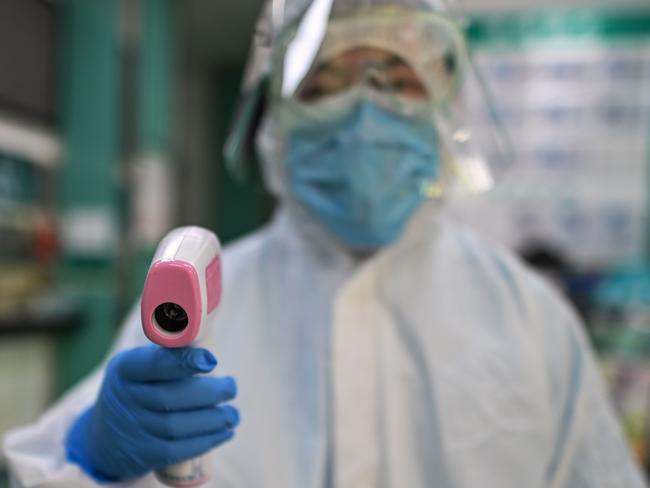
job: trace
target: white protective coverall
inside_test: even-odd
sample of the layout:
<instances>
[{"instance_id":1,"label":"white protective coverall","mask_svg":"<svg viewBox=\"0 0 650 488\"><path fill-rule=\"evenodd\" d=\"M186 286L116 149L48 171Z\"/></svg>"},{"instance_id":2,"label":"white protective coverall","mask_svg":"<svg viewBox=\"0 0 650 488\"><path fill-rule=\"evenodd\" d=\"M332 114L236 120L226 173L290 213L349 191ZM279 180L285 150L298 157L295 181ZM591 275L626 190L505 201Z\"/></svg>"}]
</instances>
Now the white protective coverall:
<instances>
[{"instance_id":1,"label":"white protective coverall","mask_svg":"<svg viewBox=\"0 0 650 488\"><path fill-rule=\"evenodd\" d=\"M453 224L430 203L419 210L402 240L359 264L302 213L282 208L268 227L228 248L224 255L224 296L220 311L212 325L209 345L220 361L215 373L233 375L241 388L236 401L243 418L234 440L214 450L212 487L353 488L403 487L506 488L635 488L644 486L610 408L598 370L576 317L558 295L506 251ZM93 402L103 377L101 368L61 400L35 424L9 433L3 446L17 487L68 488L97 486L79 467L65 461L64 437L73 419ZM137 309L127 318L115 350L145 344ZM122 486L142 488L160 486L152 474Z\"/></svg>"}]
</instances>

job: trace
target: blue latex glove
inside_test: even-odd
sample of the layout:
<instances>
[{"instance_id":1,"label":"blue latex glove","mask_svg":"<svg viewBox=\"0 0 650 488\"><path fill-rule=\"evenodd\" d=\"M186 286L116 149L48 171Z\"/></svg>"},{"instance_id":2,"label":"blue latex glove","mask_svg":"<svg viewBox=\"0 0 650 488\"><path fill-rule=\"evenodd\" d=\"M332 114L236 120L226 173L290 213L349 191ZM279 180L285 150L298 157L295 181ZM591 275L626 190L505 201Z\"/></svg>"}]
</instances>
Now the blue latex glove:
<instances>
[{"instance_id":1,"label":"blue latex glove","mask_svg":"<svg viewBox=\"0 0 650 488\"><path fill-rule=\"evenodd\" d=\"M78 464L97 481L103 482L128 480L172 464L195 457L232 438L239 419L238 411L230 405L219 405L235 397L236 385L232 378L218 378L207 376L196 376L197 373L209 373L216 365L216 358L206 349L190 348L168 349L157 346L149 346L124 351L115 356L107 367L102 387L95 405L84 412L73 424L66 441L67 458Z\"/></svg>"}]
</instances>

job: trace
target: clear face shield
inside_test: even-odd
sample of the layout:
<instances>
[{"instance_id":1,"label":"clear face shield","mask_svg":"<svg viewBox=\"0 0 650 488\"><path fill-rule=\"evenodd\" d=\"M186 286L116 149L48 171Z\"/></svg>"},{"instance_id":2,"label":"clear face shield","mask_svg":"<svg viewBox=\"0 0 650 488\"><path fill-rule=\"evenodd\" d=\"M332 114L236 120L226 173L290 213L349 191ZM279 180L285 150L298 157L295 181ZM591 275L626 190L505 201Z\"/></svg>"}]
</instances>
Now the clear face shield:
<instances>
[{"instance_id":1,"label":"clear face shield","mask_svg":"<svg viewBox=\"0 0 650 488\"><path fill-rule=\"evenodd\" d=\"M426 4L406 5L373 1L315 0L306 9L303 14L284 28L274 43L271 57L270 100L274 122L282 132L289 133L300 126L342 119L361 101L369 101L385 110L417 122L435 127L442 157L442 167L434 179L421 187L426 197L432 198L452 193L481 191L491 188L494 179L487 159L497 159L501 169L509 158L508 142L497 121L482 126L480 135L473 130L473 121L466 116L465 101L469 91L479 92L485 105L479 112L490 117L493 113L486 94L469 58L464 34L459 24L449 16ZM284 24L281 7L275 3L274 25Z\"/></svg>"},{"instance_id":2,"label":"clear face shield","mask_svg":"<svg viewBox=\"0 0 650 488\"><path fill-rule=\"evenodd\" d=\"M422 187L422 192L429 198L487 190L511 164L512 154L508 140L477 69L471 61L465 39L462 15L455 0L269 0L265 13L258 24L242 92L240 107L224 149L224 154L230 170L244 180L250 175L260 124L267 114L271 114L274 136L289 132L297 126L342 117L361 100L370 101L386 110L435 127L442 163L435 180ZM468 112L467 99L472 99L472 117Z\"/></svg>"}]
</instances>

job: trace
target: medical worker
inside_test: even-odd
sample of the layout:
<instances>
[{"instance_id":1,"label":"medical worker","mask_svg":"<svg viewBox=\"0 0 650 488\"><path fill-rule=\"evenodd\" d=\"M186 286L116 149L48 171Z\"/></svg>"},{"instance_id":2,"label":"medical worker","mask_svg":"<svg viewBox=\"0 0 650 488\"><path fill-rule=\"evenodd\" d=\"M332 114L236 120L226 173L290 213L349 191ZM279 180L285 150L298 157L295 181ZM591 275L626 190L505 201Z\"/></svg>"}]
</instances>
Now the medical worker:
<instances>
[{"instance_id":1,"label":"medical worker","mask_svg":"<svg viewBox=\"0 0 650 488\"><path fill-rule=\"evenodd\" d=\"M508 252L455 225L444 215L442 202L452 194L488 184L480 140L464 121L461 92L473 75L452 1L274 0L265 9L256 34L244 92L245 100L227 149L241 160L254 143L263 160L267 182L281 203L271 225L231 246L224 254L224 298L206 345L170 351L146 344L136 306L126 322L108 361L33 425L9 433L3 446L15 485L24 487L159 486L153 471L209 451L213 487L282 488L452 488L635 488L644 486L610 408L598 369L576 316L559 296Z\"/></svg>"}]
</instances>

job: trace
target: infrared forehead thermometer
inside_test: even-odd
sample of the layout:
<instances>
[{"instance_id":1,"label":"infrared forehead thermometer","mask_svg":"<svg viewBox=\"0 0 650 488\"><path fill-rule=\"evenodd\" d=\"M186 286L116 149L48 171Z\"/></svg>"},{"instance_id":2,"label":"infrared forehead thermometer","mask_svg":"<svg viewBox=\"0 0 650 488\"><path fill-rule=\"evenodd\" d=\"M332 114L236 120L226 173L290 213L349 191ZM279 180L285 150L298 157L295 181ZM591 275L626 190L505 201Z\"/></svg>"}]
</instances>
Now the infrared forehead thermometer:
<instances>
[{"instance_id":1,"label":"infrared forehead thermometer","mask_svg":"<svg viewBox=\"0 0 650 488\"><path fill-rule=\"evenodd\" d=\"M170 232L159 244L148 272L141 301L141 317L144 333L153 342L161 346L173 348L182 347L197 343L204 337L208 318L216 310L221 298L221 247L218 239L214 233L199 227L181 227ZM178 488L195 487L204 483L210 478L202 457L169 466L155 473L157 478L166 485Z\"/></svg>"},{"instance_id":2,"label":"infrared forehead thermometer","mask_svg":"<svg viewBox=\"0 0 650 488\"><path fill-rule=\"evenodd\" d=\"M141 305L141 315L144 332L151 341L165 347L184 347L200 340L205 331L205 323L208 316L216 309L221 297L221 246L215 234L208 230L198 227L181 227L170 232L159 244L146 278Z\"/></svg>"}]
</instances>

